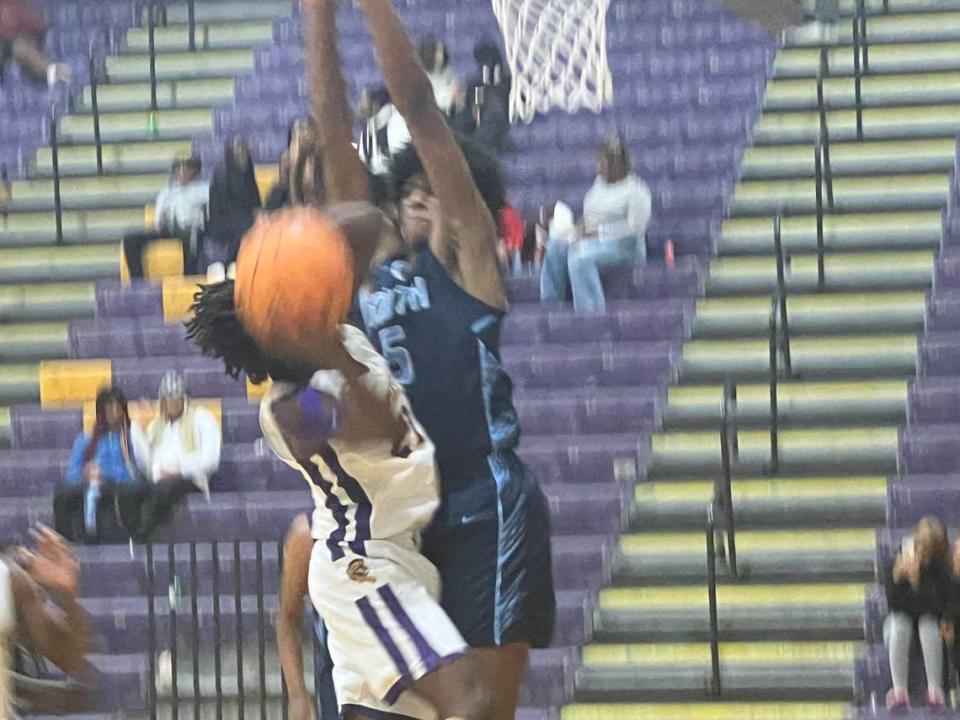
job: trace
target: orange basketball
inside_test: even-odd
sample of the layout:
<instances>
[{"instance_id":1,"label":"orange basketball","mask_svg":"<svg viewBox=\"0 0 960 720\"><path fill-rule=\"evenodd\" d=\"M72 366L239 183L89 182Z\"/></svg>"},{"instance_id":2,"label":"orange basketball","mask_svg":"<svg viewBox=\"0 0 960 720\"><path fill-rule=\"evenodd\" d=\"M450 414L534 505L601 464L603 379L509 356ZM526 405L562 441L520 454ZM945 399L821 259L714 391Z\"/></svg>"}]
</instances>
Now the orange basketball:
<instances>
[{"instance_id":1,"label":"orange basketball","mask_svg":"<svg viewBox=\"0 0 960 720\"><path fill-rule=\"evenodd\" d=\"M308 207L295 207L261 217L243 239L237 259L234 298L237 315L247 332L264 351L281 354L298 345L300 339L328 335L346 318L353 300L354 262L347 239L338 227L316 210Z\"/></svg>"}]
</instances>

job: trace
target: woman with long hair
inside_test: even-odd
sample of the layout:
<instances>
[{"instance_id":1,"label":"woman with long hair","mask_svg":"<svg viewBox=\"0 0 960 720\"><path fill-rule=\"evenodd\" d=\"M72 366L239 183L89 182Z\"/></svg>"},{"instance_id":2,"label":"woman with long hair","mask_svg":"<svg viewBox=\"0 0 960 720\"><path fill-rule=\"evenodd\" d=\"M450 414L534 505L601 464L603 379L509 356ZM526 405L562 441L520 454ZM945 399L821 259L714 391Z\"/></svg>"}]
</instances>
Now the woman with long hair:
<instances>
[{"instance_id":1,"label":"woman with long hair","mask_svg":"<svg viewBox=\"0 0 960 720\"><path fill-rule=\"evenodd\" d=\"M887 708L904 708L909 706L908 680L909 676L910 649L915 627L919 636L927 682L927 706L942 707L944 703L943 684L943 645L940 633L940 622L945 613L945 603L950 581L949 546L946 532L941 522L932 516L921 519L913 533L903 541L886 578L886 593L889 612L884 624L884 640L888 651L892 678L892 687L886 698Z\"/></svg>"},{"instance_id":2,"label":"woman with long hair","mask_svg":"<svg viewBox=\"0 0 960 720\"><path fill-rule=\"evenodd\" d=\"M207 271L220 279L226 274L226 269L235 262L241 239L253 224L257 212L263 207L255 175L253 162L248 145L242 137L236 136L225 143L224 162L215 172L210 186L209 203L209 218L204 243L204 254L208 262Z\"/></svg>"},{"instance_id":3,"label":"woman with long hair","mask_svg":"<svg viewBox=\"0 0 960 720\"><path fill-rule=\"evenodd\" d=\"M75 440L65 479L54 491L54 518L57 532L71 540L93 542L126 539L135 531L139 515L139 501L150 452L145 437L138 425L131 423L125 396L117 387L101 390L96 399L96 417L93 429L89 434L81 432Z\"/></svg>"}]
</instances>

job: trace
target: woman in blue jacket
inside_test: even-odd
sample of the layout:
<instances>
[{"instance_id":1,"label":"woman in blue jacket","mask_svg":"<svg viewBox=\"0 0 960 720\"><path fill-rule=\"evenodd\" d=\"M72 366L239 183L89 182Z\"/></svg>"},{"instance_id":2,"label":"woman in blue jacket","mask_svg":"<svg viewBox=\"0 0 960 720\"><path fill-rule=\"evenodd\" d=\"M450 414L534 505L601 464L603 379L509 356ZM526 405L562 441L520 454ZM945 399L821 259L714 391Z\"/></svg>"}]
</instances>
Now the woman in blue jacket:
<instances>
[{"instance_id":1,"label":"woman in blue jacket","mask_svg":"<svg viewBox=\"0 0 960 720\"><path fill-rule=\"evenodd\" d=\"M91 434L80 433L75 441L65 479L54 491L54 518L57 531L70 540L91 542L125 540L134 532L139 521L139 498L143 494L145 469L149 461L149 451L143 431L130 421L126 398L119 389L111 388L99 392L96 401L96 421Z\"/></svg>"}]
</instances>

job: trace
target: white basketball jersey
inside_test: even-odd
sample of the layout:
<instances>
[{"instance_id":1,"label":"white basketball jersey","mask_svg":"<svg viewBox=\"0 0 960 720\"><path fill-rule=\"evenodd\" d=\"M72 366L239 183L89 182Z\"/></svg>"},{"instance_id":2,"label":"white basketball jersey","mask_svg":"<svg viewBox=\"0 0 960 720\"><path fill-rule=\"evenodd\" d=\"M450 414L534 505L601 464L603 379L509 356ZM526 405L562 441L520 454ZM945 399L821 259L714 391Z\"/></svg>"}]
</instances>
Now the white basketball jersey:
<instances>
[{"instance_id":1,"label":"white basketball jersey","mask_svg":"<svg viewBox=\"0 0 960 720\"><path fill-rule=\"evenodd\" d=\"M10 688L11 684L11 669L12 647L16 625L16 618L15 605L9 567L4 560L0 559L0 720L7 720L13 717L13 705Z\"/></svg>"},{"instance_id":2,"label":"white basketball jersey","mask_svg":"<svg viewBox=\"0 0 960 720\"><path fill-rule=\"evenodd\" d=\"M275 382L260 403L260 420L265 439L278 457L302 473L310 485L316 504L312 525L313 537L325 542L334 561L348 554L366 556L368 542L390 540L409 546L432 518L439 503L433 444L414 418L402 386L395 380L386 361L372 346L364 333L355 327L343 325L338 328L344 347L353 358L370 370L361 379L368 390L388 404L396 417L406 423L408 429L399 453L389 439L356 441L335 438L328 441L307 461L301 463L292 454L272 410L272 403L297 391L296 385ZM309 385L337 401L341 400L347 385L341 371L321 370L313 375Z\"/></svg>"}]
</instances>

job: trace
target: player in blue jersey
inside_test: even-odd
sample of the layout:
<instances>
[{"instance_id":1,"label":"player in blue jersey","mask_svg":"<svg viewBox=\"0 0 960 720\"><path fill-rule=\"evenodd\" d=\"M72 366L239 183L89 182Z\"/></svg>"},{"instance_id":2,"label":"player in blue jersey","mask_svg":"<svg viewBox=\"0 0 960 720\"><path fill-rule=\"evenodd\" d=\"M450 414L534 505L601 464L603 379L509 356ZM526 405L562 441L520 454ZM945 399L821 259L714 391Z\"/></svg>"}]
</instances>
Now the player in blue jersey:
<instances>
[{"instance_id":1,"label":"player in blue jersey","mask_svg":"<svg viewBox=\"0 0 960 720\"><path fill-rule=\"evenodd\" d=\"M441 504L433 524L424 537L423 552L439 568L443 582L442 605L474 652L484 681L497 699L496 719L514 718L530 648L549 644L556 615L551 570L549 512L543 493L515 453L520 431L512 401L512 386L500 360L499 335L508 300L496 251L497 232L494 217L505 195L497 163L474 146L456 139L435 103L432 89L411 41L390 1L360 0L391 97L407 123L415 146L394 159L400 233L384 231L370 281L357 299L363 326L405 388L416 415L434 441L441 482ZM331 202L368 198L367 176L351 144L351 122L336 44L336 0L307 0L306 55L314 115L323 138L326 192Z\"/></svg>"}]
</instances>

